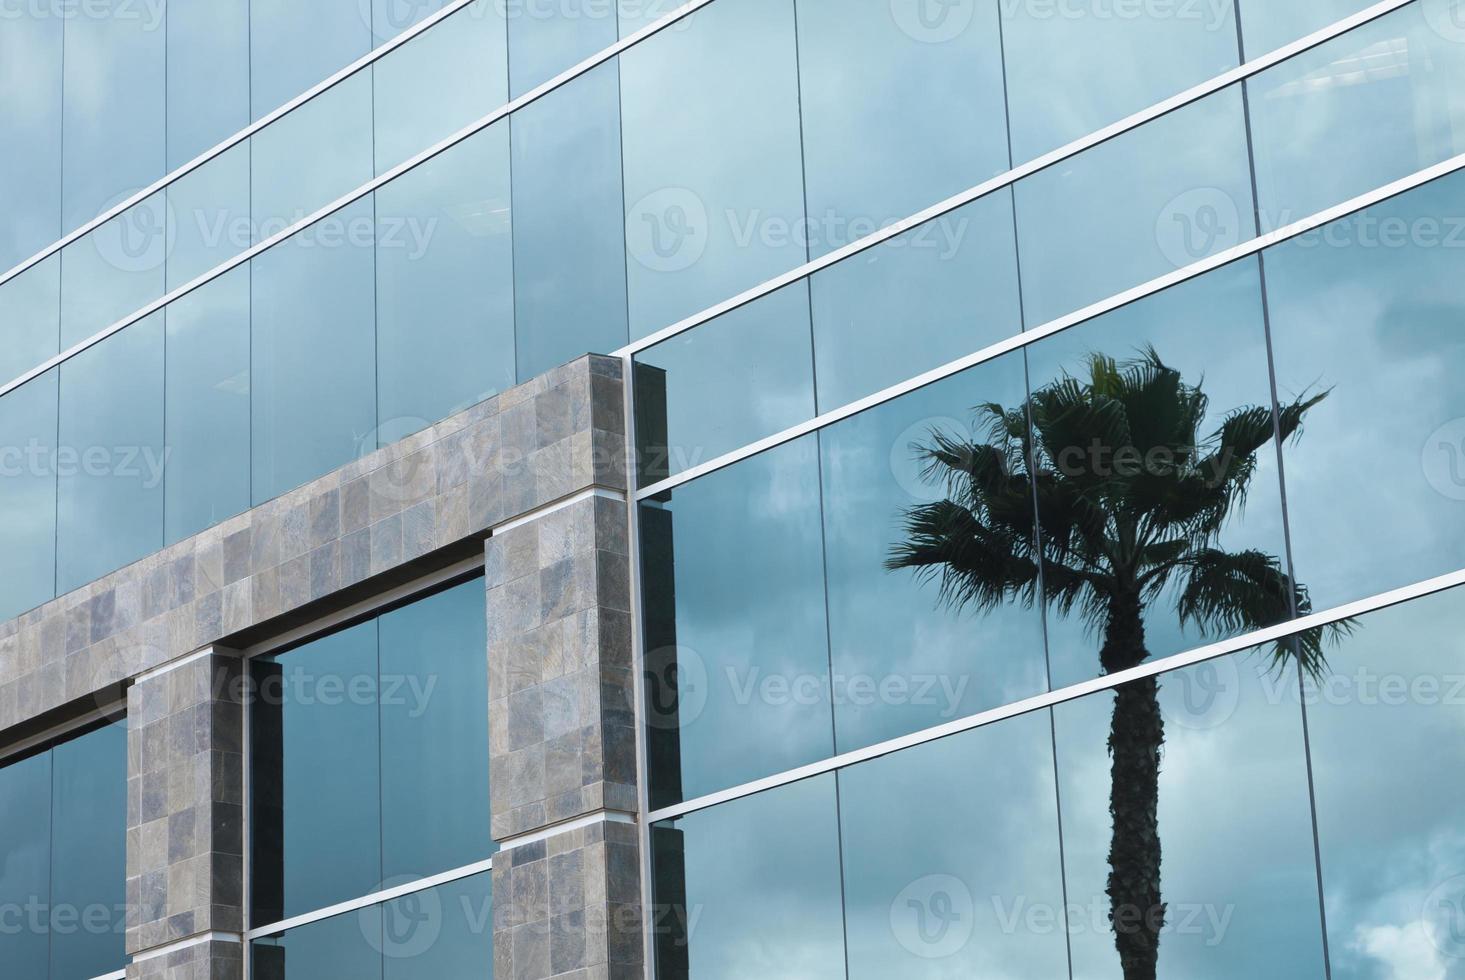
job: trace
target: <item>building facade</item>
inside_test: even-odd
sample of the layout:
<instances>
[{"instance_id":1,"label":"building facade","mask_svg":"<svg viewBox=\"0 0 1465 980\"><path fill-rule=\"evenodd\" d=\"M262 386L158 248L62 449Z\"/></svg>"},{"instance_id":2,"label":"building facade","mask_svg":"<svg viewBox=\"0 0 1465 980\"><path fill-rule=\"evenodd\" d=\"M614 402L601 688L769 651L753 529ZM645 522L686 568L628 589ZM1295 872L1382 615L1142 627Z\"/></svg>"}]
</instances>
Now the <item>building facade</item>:
<instances>
[{"instance_id":1,"label":"building facade","mask_svg":"<svg viewBox=\"0 0 1465 980\"><path fill-rule=\"evenodd\" d=\"M1465 979L1465 794L1465 463L1465 346L1465 0L17 0L0 2L0 975L28 980L126 978L1015 978L1433 980Z\"/></svg>"}]
</instances>

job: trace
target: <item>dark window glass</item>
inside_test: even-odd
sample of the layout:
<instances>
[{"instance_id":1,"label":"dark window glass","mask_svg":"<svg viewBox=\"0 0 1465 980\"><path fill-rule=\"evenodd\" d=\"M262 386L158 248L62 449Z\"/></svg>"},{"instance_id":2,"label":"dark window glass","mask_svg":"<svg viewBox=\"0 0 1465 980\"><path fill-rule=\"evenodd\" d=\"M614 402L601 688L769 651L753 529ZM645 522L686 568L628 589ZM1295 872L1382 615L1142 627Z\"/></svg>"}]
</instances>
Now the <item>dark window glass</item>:
<instances>
[{"instance_id":1,"label":"dark window glass","mask_svg":"<svg viewBox=\"0 0 1465 980\"><path fill-rule=\"evenodd\" d=\"M808 281L799 281L637 354L636 376L643 483L672 475L811 418L815 410Z\"/></svg>"},{"instance_id":2,"label":"dark window glass","mask_svg":"<svg viewBox=\"0 0 1465 980\"><path fill-rule=\"evenodd\" d=\"M1257 651L1202 664L1061 705L1054 712L1073 975L1121 977L1119 940L1137 964L1148 962L1141 949L1154 941L1153 927L1159 924L1157 976L1223 980L1246 976L1324 977L1323 944L1301 713L1286 695L1298 685L1296 663L1273 664L1270 651ZM1113 913L1123 925L1117 931L1110 921ZM1113 889L1111 880L1134 884ZM1154 911L1163 902L1163 921ZM1158 892L1148 885L1158 876Z\"/></svg>"},{"instance_id":3,"label":"dark window glass","mask_svg":"<svg viewBox=\"0 0 1465 980\"><path fill-rule=\"evenodd\" d=\"M660 805L691 798L824 758L831 754L830 678L824 602L817 445L809 435L677 489L668 504L642 507L642 529L646 582L649 722L653 756L652 793Z\"/></svg>"},{"instance_id":4,"label":"dark window glass","mask_svg":"<svg viewBox=\"0 0 1465 980\"><path fill-rule=\"evenodd\" d=\"M811 280L819 411L836 408L1020 332L1022 327L1010 191L1004 189L812 275Z\"/></svg>"},{"instance_id":5,"label":"dark window glass","mask_svg":"<svg viewBox=\"0 0 1465 980\"><path fill-rule=\"evenodd\" d=\"M895 0L889 3L852 4L842 0L798 0L799 90L808 197L810 258L821 256L1009 168L1000 29L996 9L990 4L935 6L936 18L924 17L923 0Z\"/></svg>"},{"instance_id":6,"label":"dark window glass","mask_svg":"<svg viewBox=\"0 0 1465 980\"><path fill-rule=\"evenodd\" d=\"M689 976L709 980L774 976L829 980L845 978L845 961L835 776L824 775L653 826L655 902L665 928L658 940L657 974L667 980Z\"/></svg>"},{"instance_id":7,"label":"dark window glass","mask_svg":"<svg viewBox=\"0 0 1465 980\"><path fill-rule=\"evenodd\" d=\"M54 369L0 398L0 467L0 575L0 618L10 619L54 597L56 560L57 418L58 370Z\"/></svg>"},{"instance_id":8,"label":"dark window glass","mask_svg":"<svg viewBox=\"0 0 1465 980\"><path fill-rule=\"evenodd\" d=\"M0 867L0 902L8 909L21 909L22 927L0 930L0 955L5 963L7 974L28 980L41 980L48 976L49 936L44 928L34 928L27 909L48 907L50 903L51 819L51 754L44 753L0 768L0 832L3 836L5 861Z\"/></svg>"},{"instance_id":9,"label":"dark window glass","mask_svg":"<svg viewBox=\"0 0 1465 980\"><path fill-rule=\"evenodd\" d=\"M0 213L6 217L0 224L0 271L8 270L55 240L61 233L61 189L63 45L64 19L52 14L52 7L10 8L0 39L0 145L7 148L0 156Z\"/></svg>"},{"instance_id":10,"label":"dark window glass","mask_svg":"<svg viewBox=\"0 0 1465 980\"><path fill-rule=\"evenodd\" d=\"M250 0L168 0L167 11L167 167L171 172L250 124Z\"/></svg>"},{"instance_id":11,"label":"dark window glass","mask_svg":"<svg viewBox=\"0 0 1465 980\"><path fill-rule=\"evenodd\" d=\"M908 525L914 509L926 505L971 503L929 468L929 452L942 439L963 445L986 440L989 420L981 407L992 403L1021 407L1026 392L1021 354L991 361L820 431L830 627L838 752L847 751L1037 694L1047 687L1042 615L1038 605L1011 595L995 609L982 611L957 602L942 590L942 579L910 569L891 570L885 564L915 539ZM1021 553L1034 572L1031 487L1016 481L1007 490L1019 505L1008 514L999 505L982 513L999 536L1010 541L1010 553Z\"/></svg>"},{"instance_id":12,"label":"dark window glass","mask_svg":"<svg viewBox=\"0 0 1465 980\"><path fill-rule=\"evenodd\" d=\"M61 595L161 548L163 540L164 397L164 317L159 311L70 359L60 367L57 534L57 591Z\"/></svg>"},{"instance_id":13,"label":"dark window glass","mask_svg":"<svg viewBox=\"0 0 1465 980\"><path fill-rule=\"evenodd\" d=\"M168 448L165 482L164 524L166 542L176 542L249 508L250 452L250 269L244 265L170 303L165 309L165 444Z\"/></svg>"},{"instance_id":14,"label":"dark window glass","mask_svg":"<svg viewBox=\"0 0 1465 980\"><path fill-rule=\"evenodd\" d=\"M59 307L61 254L54 254L30 269L0 286L0 373L1 383L8 382L56 355L59 349Z\"/></svg>"},{"instance_id":15,"label":"dark window glass","mask_svg":"<svg viewBox=\"0 0 1465 980\"><path fill-rule=\"evenodd\" d=\"M1323 608L1451 571L1465 564L1465 525L1459 520L1465 493L1465 393L1456 381L1465 367L1465 336L1457 329L1465 312L1465 253L1448 243L1460 234L1450 218L1465 197L1465 176L1457 174L1339 221L1265 253L1278 391L1283 399L1327 395L1310 413L1303 437L1286 446L1286 474L1291 538L1299 576L1310 588L1315 607Z\"/></svg>"},{"instance_id":16,"label":"dark window glass","mask_svg":"<svg viewBox=\"0 0 1465 980\"><path fill-rule=\"evenodd\" d=\"M50 980L86 980L121 969L126 962L124 947L125 911L128 736L126 724L113 724L57 746L53 751L53 830L52 839Z\"/></svg>"},{"instance_id":17,"label":"dark window glass","mask_svg":"<svg viewBox=\"0 0 1465 980\"><path fill-rule=\"evenodd\" d=\"M382 906L376 905L354 912L309 923L276 936L254 940L251 949L251 966L254 976L262 980L372 980L383 976L382 952L383 940Z\"/></svg>"},{"instance_id":18,"label":"dark window glass","mask_svg":"<svg viewBox=\"0 0 1465 980\"><path fill-rule=\"evenodd\" d=\"M512 117L514 240L514 276L518 377L526 380L588 352L610 353L627 343L625 230L621 180L619 84L616 65L606 63L518 111ZM517 30L522 19L511 20L511 30Z\"/></svg>"},{"instance_id":19,"label":"dark window glass","mask_svg":"<svg viewBox=\"0 0 1465 980\"><path fill-rule=\"evenodd\" d=\"M385 980L421 980L425 978L477 978L493 980L493 916L490 873L482 873L394 900L382 906L384 969ZM543 922L526 928L546 928ZM313 977L302 972L302 980Z\"/></svg>"},{"instance_id":20,"label":"dark window glass","mask_svg":"<svg viewBox=\"0 0 1465 980\"><path fill-rule=\"evenodd\" d=\"M1441 774L1458 771L1465 758L1459 733L1465 722L1465 699L1459 627L1465 612L1465 592L1455 590L1359 618L1354 633L1328 652L1325 672L1306 687L1310 744L1333 978L1361 980L1392 976L1451 977L1465 954L1465 845L1457 817L1465 806L1465 784Z\"/></svg>"},{"instance_id":21,"label":"dark window glass","mask_svg":"<svg viewBox=\"0 0 1465 980\"><path fill-rule=\"evenodd\" d=\"M1015 192L1026 321L1031 328L1224 250L1254 236L1254 221L1241 91L1233 86L1018 182Z\"/></svg>"},{"instance_id":22,"label":"dark window glass","mask_svg":"<svg viewBox=\"0 0 1465 980\"><path fill-rule=\"evenodd\" d=\"M1238 64L1238 42L1232 0L1208 0L1204 3L1120 4L1001 3L1014 163L1028 161L1220 74ZM956 28L966 4L946 7L945 32ZM1160 140L1173 153L1182 144Z\"/></svg>"},{"instance_id":23,"label":"dark window glass","mask_svg":"<svg viewBox=\"0 0 1465 980\"><path fill-rule=\"evenodd\" d=\"M1063 923L1063 887L1051 728L1047 712L1035 712L838 772L850 977L855 980L968 976L1067 977L1067 946Z\"/></svg>"},{"instance_id":24,"label":"dark window glass","mask_svg":"<svg viewBox=\"0 0 1465 980\"><path fill-rule=\"evenodd\" d=\"M381 444L395 440L513 385L514 379L513 271L509 203L508 127L500 123L474 136L380 188L376 193L376 302L378 361L377 410Z\"/></svg>"}]
</instances>

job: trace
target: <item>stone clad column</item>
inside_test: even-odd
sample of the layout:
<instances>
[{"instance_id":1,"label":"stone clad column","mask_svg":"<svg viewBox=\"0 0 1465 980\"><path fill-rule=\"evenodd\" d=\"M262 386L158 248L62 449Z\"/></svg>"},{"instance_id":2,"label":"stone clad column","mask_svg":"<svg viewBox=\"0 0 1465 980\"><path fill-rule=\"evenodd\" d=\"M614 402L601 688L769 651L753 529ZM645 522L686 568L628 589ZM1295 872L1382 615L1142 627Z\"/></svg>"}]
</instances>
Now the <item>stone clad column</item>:
<instances>
[{"instance_id":1,"label":"stone clad column","mask_svg":"<svg viewBox=\"0 0 1465 980\"><path fill-rule=\"evenodd\" d=\"M140 677L128 692L127 951L134 959L127 969L128 980L165 977L169 980L232 980L241 976L243 877L242 661L234 651L211 647Z\"/></svg>"},{"instance_id":2,"label":"stone clad column","mask_svg":"<svg viewBox=\"0 0 1465 980\"><path fill-rule=\"evenodd\" d=\"M495 976L507 980L643 977L636 768L627 505L623 494L599 490L495 533L486 543L492 832L503 848L493 865Z\"/></svg>"}]
</instances>

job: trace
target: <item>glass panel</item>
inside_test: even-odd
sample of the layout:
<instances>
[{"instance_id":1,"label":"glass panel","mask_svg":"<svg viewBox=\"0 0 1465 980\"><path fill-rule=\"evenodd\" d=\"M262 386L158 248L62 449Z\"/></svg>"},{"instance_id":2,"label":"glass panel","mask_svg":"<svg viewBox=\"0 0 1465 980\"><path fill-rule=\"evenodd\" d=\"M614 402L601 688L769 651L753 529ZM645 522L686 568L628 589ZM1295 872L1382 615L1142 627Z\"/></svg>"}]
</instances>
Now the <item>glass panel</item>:
<instances>
[{"instance_id":1,"label":"glass panel","mask_svg":"<svg viewBox=\"0 0 1465 980\"><path fill-rule=\"evenodd\" d=\"M375 449L376 374L373 259L375 236L372 200L369 196L320 221L252 260L252 502L257 505Z\"/></svg>"},{"instance_id":2,"label":"glass panel","mask_svg":"<svg viewBox=\"0 0 1465 980\"><path fill-rule=\"evenodd\" d=\"M377 623L375 619L266 660L251 661L251 673L258 695L251 710L252 900L254 923L266 924L374 892L382 887ZM301 971L298 976L355 976Z\"/></svg>"},{"instance_id":3,"label":"glass panel","mask_svg":"<svg viewBox=\"0 0 1465 980\"><path fill-rule=\"evenodd\" d=\"M1286 553L1257 262L1245 259L1039 342L1028 349L1031 381L1036 394L1031 408L1041 437L1045 497L1040 506L1054 607L1047 623L1053 685L1061 687L1287 618ZM1110 582L1137 583L1125 592L1144 632L1124 649L1106 649L1099 629L1109 612ZM1097 588L1075 583L1077 608L1064 611L1059 584L1072 574L1099 576ZM1234 610L1224 603L1239 582L1258 588L1268 598ZM1080 505L1100 508L1103 527L1086 532L1071 514ZM1123 415L1086 414L1102 403L1122 405ZM1075 378L1084 414L1066 408ZM1112 378L1108 364L1094 370L1093 355L1111 358L1121 373ZM1168 371L1144 363L1151 349Z\"/></svg>"},{"instance_id":4,"label":"glass panel","mask_svg":"<svg viewBox=\"0 0 1465 980\"><path fill-rule=\"evenodd\" d=\"M636 376L643 483L672 475L813 417L814 401L808 284L805 279L674 337L637 355Z\"/></svg>"},{"instance_id":5,"label":"glass panel","mask_svg":"<svg viewBox=\"0 0 1465 980\"><path fill-rule=\"evenodd\" d=\"M201 167L170 184L166 190L171 238L167 259L167 290L176 289L248 249L253 243L250 198L250 144L246 142L232 148Z\"/></svg>"},{"instance_id":6,"label":"glass panel","mask_svg":"<svg viewBox=\"0 0 1465 980\"><path fill-rule=\"evenodd\" d=\"M60 281L61 256L58 252L30 269L0 286L0 357L0 383L6 383L56 355L59 349Z\"/></svg>"},{"instance_id":7,"label":"glass panel","mask_svg":"<svg viewBox=\"0 0 1465 980\"><path fill-rule=\"evenodd\" d=\"M1284 693L1298 684L1296 665L1274 666L1269 651L1258 651L1177 671L1149 680L1063 704L1054 710L1073 975L1098 978L1147 975L1201 980L1269 976L1319 980L1325 973L1301 714ZM1121 969L1119 947L1132 959L1129 971ZM1158 941L1158 972L1151 952Z\"/></svg>"},{"instance_id":8,"label":"glass panel","mask_svg":"<svg viewBox=\"0 0 1465 980\"><path fill-rule=\"evenodd\" d=\"M509 71L510 98L516 98L590 56L615 43L618 38L615 5L605 0L560 0L552 5L531 0L517 0L505 3L510 50Z\"/></svg>"},{"instance_id":9,"label":"glass panel","mask_svg":"<svg viewBox=\"0 0 1465 980\"><path fill-rule=\"evenodd\" d=\"M257 120L367 53L372 46L372 8L362 0L312 0L307 4L296 0L251 0L250 14L251 90L252 117ZM397 6L414 0L393 0Z\"/></svg>"},{"instance_id":10,"label":"glass panel","mask_svg":"<svg viewBox=\"0 0 1465 980\"><path fill-rule=\"evenodd\" d=\"M489 733L484 582L476 579L380 617L382 834L383 876L395 883L459 867L488 857L495 848L489 836L489 777L486 755Z\"/></svg>"},{"instance_id":11,"label":"glass panel","mask_svg":"<svg viewBox=\"0 0 1465 980\"><path fill-rule=\"evenodd\" d=\"M800 232L804 218L793 0L747 0L731 4L712 4L690 16L686 30L660 33L627 51L621 58L628 275L632 337L642 337L802 263L808 258Z\"/></svg>"},{"instance_id":12,"label":"glass panel","mask_svg":"<svg viewBox=\"0 0 1465 980\"><path fill-rule=\"evenodd\" d=\"M844 980L845 965L835 776L824 775L653 826L655 904L665 929L658 944L657 976L723 980L752 977L797 977L801 980Z\"/></svg>"},{"instance_id":13,"label":"glass panel","mask_svg":"<svg viewBox=\"0 0 1465 980\"><path fill-rule=\"evenodd\" d=\"M61 251L61 347L62 351L134 313L163 296L168 243L173 237L171 214L164 193L154 194Z\"/></svg>"},{"instance_id":14,"label":"glass panel","mask_svg":"<svg viewBox=\"0 0 1465 980\"><path fill-rule=\"evenodd\" d=\"M58 466L57 593L65 593L161 548L163 537L163 366L163 315L159 311L67 361L61 368Z\"/></svg>"},{"instance_id":15,"label":"glass panel","mask_svg":"<svg viewBox=\"0 0 1465 980\"><path fill-rule=\"evenodd\" d=\"M267 239L370 181L373 177L372 86L370 69L352 76L251 137L252 155L252 209L256 242Z\"/></svg>"},{"instance_id":16,"label":"glass panel","mask_svg":"<svg viewBox=\"0 0 1465 980\"><path fill-rule=\"evenodd\" d=\"M1333 978L1363 980L1389 976L1450 977L1465 951L1465 877L1465 842L1457 818L1465 804L1465 788L1459 780L1438 777L1465 764L1459 732L1465 721L1465 675L1461 671L1459 625L1465 612L1465 592L1454 590L1360 618L1354 633L1327 652L1326 674L1307 686L1309 733Z\"/></svg>"},{"instance_id":17,"label":"glass panel","mask_svg":"<svg viewBox=\"0 0 1465 980\"><path fill-rule=\"evenodd\" d=\"M449 4L451 0L371 0L370 18L374 36L374 46L378 46L394 38L401 33Z\"/></svg>"},{"instance_id":18,"label":"glass panel","mask_svg":"<svg viewBox=\"0 0 1465 980\"><path fill-rule=\"evenodd\" d=\"M516 216L514 259L518 377L528 379L588 352L610 353L627 343L626 267L621 175L619 84L616 65L606 63L512 115L513 205Z\"/></svg>"},{"instance_id":19,"label":"glass panel","mask_svg":"<svg viewBox=\"0 0 1465 980\"><path fill-rule=\"evenodd\" d=\"M513 275L509 205L508 126L495 125L382 187L376 193L376 262L379 443L391 442L513 385L514 378Z\"/></svg>"},{"instance_id":20,"label":"glass panel","mask_svg":"<svg viewBox=\"0 0 1465 980\"><path fill-rule=\"evenodd\" d=\"M381 59L373 66L376 174L382 174L507 102L506 28L500 6L493 0L478 0ZM396 6L405 6L410 0L384 0Z\"/></svg>"},{"instance_id":21,"label":"glass panel","mask_svg":"<svg viewBox=\"0 0 1465 980\"><path fill-rule=\"evenodd\" d=\"M811 276L819 410L827 412L1020 332L1022 325L1010 191L1001 191L932 221Z\"/></svg>"},{"instance_id":22,"label":"glass panel","mask_svg":"<svg viewBox=\"0 0 1465 980\"><path fill-rule=\"evenodd\" d=\"M1033 327L1216 253L1255 236L1241 91L1234 86L1019 182L1015 188L1026 322Z\"/></svg>"},{"instance_id":23,"label":"glass panel","mask_svg":"<svg viewBox=\"0 0 1465 980\"><path fill-rule=\"evenodd\" d=\"M122 969L128 960L124 951L128 756L126 723L115 723L57 746L53 751L52 936L50 955L50 980L85 980Z\"/></svg>"},{"instance_id":24,"label":"glass panel","mask_svg":"<svg viewBox=\"0 0 1465 980\"><path fill-rule=\"evenodd\" d=\"M991 531L990 542L1004 542L1003 558L1026 567L1029 584L1036 579L1031 489L1025 480L1014 480L980 508L929 468L929 454L944 439L961 446L986 440L990 421L982 406L990 404L1021 406L1025 392L1024 365L1020 355L1004 357L831 426L820 433L837 751L845 752L1040 693L1047 684L1042 615L1030 596L1007 595L991 610L960 600L939 573L886 566L910 549L930 547L915 525L936 515L949 523L958 509Z\"/></svg>"},{"instance_id":25,"label":"glass panel","mask_svg":"<svg viewBox=\"0 0 1465 980\"><path fill-rule=\"evenodd\" d=\"M57 448L57 397L58 371L54 369L0 398L0 620L7 620L55 597Z\"/></svg>"},{"instance_id":26,"label":"glass panel","mask_svg":"<svg viewBox=\"0 0 1465 980\"><path fill-rule=\"evenodd\" d=\"M167 169L172 171L250 124L250 0L167 0Z\"/></svg>"},{"instance_id":27,"label":"glass panel","mask_svg":"<svg viewBox=\"0 0 1465 980\"><path fill-rule=\"evenodd\" d=\"M1240 0L1240 6L1246 59L1252 59L1271 51L1373 5L1372 0L1292 0L1286 3L1278 3L1267 0Z\"/></svg>"},{"instance_id":28,"label":"glass panel","mask_svg":"<svg viewBox=\"0 0 1465 980\"><path fill-rule=\"evenodd\" d=\"M250 269L241 266L166 306L165 424L168 453L165 481L165 540L171 544L249 508L250 410Z\"/></svg>"},{"instance_id":29,"label":"glass panel","mask_svg":"<svg viewBox=\"0 0 1465 980\"><path fill-rule=\"evenodd\" d=\"M23 8L9 10L4 30L0 32L0 144L8 150L0 155L0 213L6 216L0 224L0 272L8 270L55 240L61 233L61 191L63 40L64 20L44 7L27 14Z\"/></svg>"},{"instance_id":30,"label":"glass panel","mask_svg":"<svg viewBox=\"0 0 1465 980\"><path fill-rule=\"evenodd\" d=\"M4 828L5 861L0 864L0 901L6 909L44 908L50 905L51 805L51 753L43 753L0 768L0 827ZM23 978L46 978L48 974L49 937L43 921L40 928L30 927L0 929L0 954L9 974Z\"/></svg>"},{"instance_id":31,"label":"glass panel","mask_svg":"<svg viewBox=\"0 0 1465 980\"><path fill-rule=\"evenodd\" d=\"M1063 925L1063 884L1051 729L1047 712L1036 712L840 771L838 777L851 979L979 977L1067 977L1067 945Z\"/></svg>"},{"instance_id":32,"label":"glass panel","mask_svg":"<svg viewBox=\"0 0 1465 980\"><path fill-rule=\"evenodd\" d=\"M1410 5L1265 72L1248 82L1260 204L1265 225L1277 228L1465 151L1465 0L1432 0Z\"/></svg>"},{"instance_id":33,"label":"glass panel","mask_svg":"<svg viewBox=\"0 0 1465 980\"><path fill-rule=\"evenodd\" d=\"M691 798L821 759L831 754L830 687L819 498L817 445L810 435L678 488L667 505L642 507L643 558L646 580L649 736L653 743L652 799L659 806Z\"/></svg>"},{"instance_id":34,"label":"glass panel","mask_svg":"<svg viewBox=\"0 0 1465 980\"><path fill-rule=\"evenodd\" d=\"M1001 3L1013 157L1015 164L1028 161L1222 73L1238 64L1238 34L1231 0L1210 0L1192 3ZM965 9L968 20L972 14L966 5L950 4L936 31L952 33ZM1163 141L1155 144L1173 152L1188 142Z\"/></svg>"},{"instance_id":35,"label":"glass panel","mask_svg":"<svg viewBox=\"0 0 1465 980\"><path fill-rule=\"evenodd\" d=\"M1454 570L1465 564L1465 525L1459 519L1465 484L1460 455L1465 449L1465 393L1455 381L1465 369L1465 347L1458 326L1465 311L1465 226L1456 215L1465 190L1465 174L1456 174L1268 251L1265 260L1279 396L1286 399L1327 395L1309 414L1302 437L1286 446L1286 473L1291 539L1300 578L1310 587L1314 605L1320 609Z\"/></svg>"},{"instance_id":36,"label":"glass panel","mask_svg":"<svg viewBox=\"0 0 1465 980\"><path fill-rule=\"evenodd\" d=\"M278 936L255 940L250 944L252 975L260 980L369 980L382 977L383 906L376 905L354 912L317 921L290 930Z\"/></svg>"},{"instance_id":37,"label":"glass panel","mask_svg":"<svg viewBox=\"0 0 1465 980\"><path fill-rule=\"evenodd\" d=\"M66 231L76 228L161 177L166 172L166 37L164 4L121 0L90 0L83 16L64 16L65 72L63 188L63 224Z\"/></svg>"},{"instance_id":38,"label":"glass panel","mask_svg":"<svg viewBox=\"0 0 1465 980\"><path fill-rule=\"evenodd\" d=\"M797 0L801 107L808 197L810 258L823 255L1009 168L1002 68L1001 34L994 5L948 4L934 4L935 22L965 20L965 27L955 32L932 26L932 17L924 17L926 0L893 0L889 3L850 4L845 0Z\"/></svg>"},{"instance_id":39,"label":"glass panel","mask_svg":"<svg viewBox=\"0 0 1465 980\"><path fill-rule=\"evenodd\" d=\"M387 980L406 980L474 978L493 980L493 928L491 874L483 873L400 898L382 906L384 933L384 975ZM546 928L542 922L530 928ZM551 946L551 957L559 947ZM313 975L301 973L302 980Z\"/></svg>"},{"instance_id":40,"label":"glass panel","mask_svg":"<svg viewBox=\"0 0 1465 980\"><path fill-rule=\"evenodd\" d=\"M665 17L683 5L684 0L616 0L620 36L624 38ZM671 30L686 29L679 21Z\"/></svg>"}]
</instances>

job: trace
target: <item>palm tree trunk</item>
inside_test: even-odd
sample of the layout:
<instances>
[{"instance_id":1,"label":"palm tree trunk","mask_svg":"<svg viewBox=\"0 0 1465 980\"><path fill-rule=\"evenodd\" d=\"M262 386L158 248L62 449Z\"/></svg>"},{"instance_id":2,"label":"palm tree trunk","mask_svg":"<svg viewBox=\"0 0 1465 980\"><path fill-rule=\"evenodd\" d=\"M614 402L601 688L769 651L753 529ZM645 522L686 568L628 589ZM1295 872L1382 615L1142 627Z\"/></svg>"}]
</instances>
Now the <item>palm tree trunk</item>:
<instances>
[{"instance_id":1,"label":"palm tree trunk","mask_svg":"<svg viewBox=\"0 0 1465 980\"><path fill-rule=\"evenodd\" d=\"M1111 800L1112 831L1107 892L1110 899L1110 919L1125 980L1156 980L1159 934L1165 920L1165 906L1161 897L1161 842L1158 821L1158 781L1165 728L1158 701L1158 681L1153 677L1124 684L1116 689L1108 748L1111 756ZM1101 660L1107 674L1135 666L1147 658L1139 597L1116 597L1110 605Z\"/></svg>"}]
</instances>

